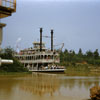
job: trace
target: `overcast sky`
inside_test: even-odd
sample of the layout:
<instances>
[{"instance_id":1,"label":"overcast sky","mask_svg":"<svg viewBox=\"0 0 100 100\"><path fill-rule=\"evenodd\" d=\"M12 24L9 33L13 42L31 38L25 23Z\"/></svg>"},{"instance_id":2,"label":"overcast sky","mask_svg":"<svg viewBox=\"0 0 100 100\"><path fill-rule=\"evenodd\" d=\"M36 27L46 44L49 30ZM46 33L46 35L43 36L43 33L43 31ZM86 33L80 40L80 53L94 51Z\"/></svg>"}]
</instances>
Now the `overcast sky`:
<instances>
[{"instance_id":1,"label":"overcast sky","mask_svg":"<svg viewBox=\"0 0 100 100\"><path fill-rule=\"evenodd\" d=\"M55 39L54 40L54 44L58 44L63 43L65 44L64 48L75 50L76 52L80 49L78 48L82 48L83 52L90 50L94 51L95 49L99 49L99 53L100 51L100 0L17 0L17 8L16 13L12 14L10 17L2 19L2 22L7 24L3 31L4 35L3 36L3 41L2 46L3 48L9 46L15 48L17 44L18 45L20 50L21 49L31 47L33 42L39 40L39 28L42 27L43 29L43 35L49 35L50 37L50 30L53 29L54 29L54 35ZM50 39L43 38L43 41L46 42L48 48L50 48ZM59 46L55 48L59 48L61 46Z\"/></svg>"}]
</instances>

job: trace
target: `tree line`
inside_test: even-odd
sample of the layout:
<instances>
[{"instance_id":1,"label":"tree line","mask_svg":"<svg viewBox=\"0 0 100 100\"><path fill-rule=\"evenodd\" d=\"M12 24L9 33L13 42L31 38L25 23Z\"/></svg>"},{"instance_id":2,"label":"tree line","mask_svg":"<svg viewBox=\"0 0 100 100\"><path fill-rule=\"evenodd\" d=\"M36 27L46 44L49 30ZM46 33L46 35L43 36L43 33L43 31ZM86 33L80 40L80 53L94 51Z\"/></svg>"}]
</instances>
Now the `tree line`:
<instances>
[{"instance_id":1,"label":"tree line","mask_svg":"<svg viewBox=\"0 0 100 100\"><path fill-rule=\"evenodd\" d=\"M78 52L79 53L75 53L75 51L73 50L69 50L69 52L66 48L64 51L60 52L60 60L62 65L67 66L70 64L74 66L79 63L80 64L88 64L93 65L100 66L100 58L99 53L97 48L93 53L91 50L86 51L86 53L83 53L81 47Z\"/></svg>"}]
</instances>

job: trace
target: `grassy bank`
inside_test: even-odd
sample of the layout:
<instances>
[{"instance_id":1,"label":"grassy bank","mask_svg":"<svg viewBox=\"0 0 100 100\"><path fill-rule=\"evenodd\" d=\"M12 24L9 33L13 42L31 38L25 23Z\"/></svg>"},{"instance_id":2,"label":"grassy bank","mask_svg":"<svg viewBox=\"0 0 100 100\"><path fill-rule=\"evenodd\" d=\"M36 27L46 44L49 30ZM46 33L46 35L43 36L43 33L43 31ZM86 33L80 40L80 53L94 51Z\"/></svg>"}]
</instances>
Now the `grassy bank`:
<instances>
[{"instance_id":1,"label":"grassy bank","mask_svg":"<svg viewBox=\"0 0 100 100\"><path fill-rule=\"evenodd\" d=\"M72 66L67 66L66 69L65 74L69 76L100 76L100 66L94 66L87 64L83 64L75 66L70 65Z\"/></svg>"},{"instance_id":2,"label":"grassy bank","mask_svg":"<svg viewBox=\"0 0 100 100\"><path fill-rule=\"evenodd\" d=\"M65 74L68 76L100 76L100 73L98 72L88 72L76 71L65 71Z\"/></svg>"}]
</instances>

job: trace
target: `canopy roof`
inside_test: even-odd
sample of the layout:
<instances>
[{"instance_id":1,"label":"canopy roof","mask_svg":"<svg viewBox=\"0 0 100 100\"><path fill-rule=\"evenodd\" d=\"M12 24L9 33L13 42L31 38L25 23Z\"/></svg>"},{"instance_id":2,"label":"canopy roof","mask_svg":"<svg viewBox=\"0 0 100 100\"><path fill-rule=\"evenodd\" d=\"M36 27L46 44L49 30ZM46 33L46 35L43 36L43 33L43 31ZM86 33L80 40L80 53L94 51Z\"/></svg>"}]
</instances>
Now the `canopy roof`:
<instances>
[{"instance_id":1,"label":"canopy roof","mask_svg":"<svg viewBox=\"0 0 100 100\"><path fill-rule=\"evenodd\" d=\"M2 18L6 17L11 16L12 13L15 12L16 12L16 0L0 0L0 18Z\"/></svg>"}]
</instances>

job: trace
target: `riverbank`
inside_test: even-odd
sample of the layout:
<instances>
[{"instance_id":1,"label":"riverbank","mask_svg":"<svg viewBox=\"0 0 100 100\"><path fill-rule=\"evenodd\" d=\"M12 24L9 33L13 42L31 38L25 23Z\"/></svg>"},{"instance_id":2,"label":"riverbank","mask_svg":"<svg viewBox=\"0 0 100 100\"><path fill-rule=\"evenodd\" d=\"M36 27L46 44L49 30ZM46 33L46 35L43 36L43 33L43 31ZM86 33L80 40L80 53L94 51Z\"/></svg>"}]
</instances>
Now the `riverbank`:
<instances>
[{"instance_id":1,"label":"riverbank","mask_svg":"<svg viewBox=\"0 0 100 100\"><path fill-rule=\"evenodd\" d=\"M80 64L82 65L72 66L67 66L66 69L65 74L69 76L100 76L100 66L95 66L87 64Z\"/></svg>"},{"instance_id":2,"label":"riverbank","mask_svg":"<svg viewBox=\"0 0 100 100\"><path fill-rule=\"evenodd\" d=\"M8 76L13 75L13 76L20 75L25 75L32 74L32 72L0 72L0 76L5 75L10 75Z\"/></svg>"},{"instance_id":3,"label":"riverbank","mask_svg":"<svg viewBox=\"0 0 100 100\"><path fill-rule=\"evenodd\" d=\"M88 72L76 71L65 71L66 76L100 76L100 73L98 72Z\"/></svg>"},{"instance_id":4,"label":"riverbank","mask_svg":"<svg viewBox=\"0 0 100 100\"><path fill-rule=\"evenodd\" d=\"M56 74L57 75L57 74L61 74L61 75L64 74L65 76L87 76L88 77L88 76L96 76L96 77L99 77L100 76L100 73L99 72L69 71L66 70L64 73L46 73L46 74L51 74L52 75L52 74ZM10 76L11 75L11 76L18 76L21 75L22 77L23 75L31 75L32 74L32 72L3 72L2 73L0 72L0 76L4 76L4 75L6 76L7 75L7 76ZM38 73L40 73L38 72ZM33 72L34 73L34 72Z\"/></svg>"}]
</instances>

